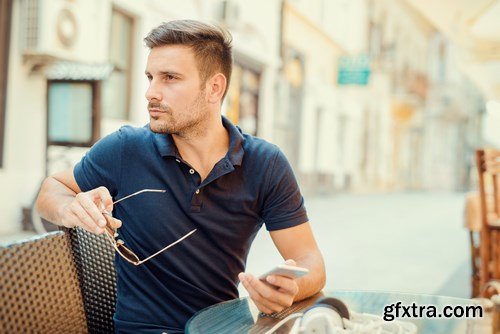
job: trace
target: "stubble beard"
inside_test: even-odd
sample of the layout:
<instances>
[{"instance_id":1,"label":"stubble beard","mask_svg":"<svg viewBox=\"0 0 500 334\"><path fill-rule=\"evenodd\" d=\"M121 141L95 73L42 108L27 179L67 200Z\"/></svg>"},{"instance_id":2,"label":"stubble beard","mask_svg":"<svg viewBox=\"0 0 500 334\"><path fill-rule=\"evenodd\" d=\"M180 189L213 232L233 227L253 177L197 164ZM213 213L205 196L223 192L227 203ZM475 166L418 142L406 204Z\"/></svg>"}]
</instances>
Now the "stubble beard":
<instances>
[{"instance_id":1,"label":"stubble beard","mask_svg":"<svg viewBox=\"0 0 500 334\"><path fill-rule=\"evenodd\" d=\"M188 138L196 136L205 131L205 127L209 116L207 105L203 101L203 91L201 91L194 101L190 105L186 106L185 110L181 112L186 118L182 119L174 118L174 112L168 107L160 107L164 114L159 117L154 117L150 116L150 127L153 132L161 134L169 134L181 137Z\"/></svg>"}]
</instances>

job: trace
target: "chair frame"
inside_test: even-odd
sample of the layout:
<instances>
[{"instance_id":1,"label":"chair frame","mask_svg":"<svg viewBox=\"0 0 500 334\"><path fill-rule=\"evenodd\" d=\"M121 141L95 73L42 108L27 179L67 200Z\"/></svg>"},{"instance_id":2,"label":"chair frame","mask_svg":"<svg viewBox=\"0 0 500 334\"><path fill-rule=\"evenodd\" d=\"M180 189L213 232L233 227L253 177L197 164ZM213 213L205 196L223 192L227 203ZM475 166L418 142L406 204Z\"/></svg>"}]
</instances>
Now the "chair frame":
<instances>
[{"instance_id":1,"label":"chair frame","mask_svg":"<svg viewBox=\"0 0 500 334\"><path fill-rule=\"evenodd\" d=\"M478 183L480 195L481 217L480 246L480 254L481 262L479 270L480 288L484 292L484 288L489 281L493 279L500 279L500 225L497 223L500 222L500 194L499 183L500 179L498 176L500 173L500 151L493 149L480 149L476 151L476 159L478 174ZM488 196L492 196L492 202L488 201Z\"/></svg>"}]
</instances>

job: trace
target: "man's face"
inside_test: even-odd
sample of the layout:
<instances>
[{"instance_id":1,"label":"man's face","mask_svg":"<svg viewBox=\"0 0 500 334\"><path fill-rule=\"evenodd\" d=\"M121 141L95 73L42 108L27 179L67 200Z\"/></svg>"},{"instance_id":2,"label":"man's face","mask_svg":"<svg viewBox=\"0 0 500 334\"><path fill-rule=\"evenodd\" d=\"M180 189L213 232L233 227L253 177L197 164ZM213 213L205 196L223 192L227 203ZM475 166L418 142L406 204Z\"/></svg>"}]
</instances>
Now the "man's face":
<instances>
[{"instance_id":1,"label":"man's face","mask_svg":"<svg viewBox=\"0 0 500 334\"><path fill-rule=\"evenodd\" d=\"M152 131L159 133L166 133L178 135L190 134L196 131L199 127L209 116L207 107L208 103L205 96L205 89L201 89L200 77L194 55L190 48L180 45L169 45L154 48L150 51L145 72L149 80L149 87L145 95L148 101L148 108L150 116L150 126Z\"/></svg>"}]
</instances>

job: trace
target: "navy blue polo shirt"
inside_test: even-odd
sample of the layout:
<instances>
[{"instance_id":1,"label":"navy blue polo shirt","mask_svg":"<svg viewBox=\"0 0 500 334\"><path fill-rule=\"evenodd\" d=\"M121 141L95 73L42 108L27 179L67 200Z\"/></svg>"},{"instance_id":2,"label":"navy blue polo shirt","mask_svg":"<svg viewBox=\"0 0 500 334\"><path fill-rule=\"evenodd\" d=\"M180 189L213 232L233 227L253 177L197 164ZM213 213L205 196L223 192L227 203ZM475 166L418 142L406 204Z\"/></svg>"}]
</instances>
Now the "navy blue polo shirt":
<instances>
[{"instance_id":1,"label":"navy blue polo shirt","mask_svg":"<svg viewBox=\"0 0 500 334\"><path fill-rule=\"evenodd\" d=\"M131 265L119 256L115 257L117 276L117 300L114 318L117 332L182 332L186 322L197 311L213 304L238 297L238 273L244 271L249 248L262 224L270 231L292 227L308 221L303 199L290 165L278 147L263 140L246 134L222 116L224 126L229 133L230 145L226 156L217 163L203 182L197 172L179 155L171 135L153 133L147 124L143 129L126 126L96 143L75 167L74 176L81 190L86 191L102 186L108 189L115 200L145 188L164 189L166 193L144 193L116 204L112 213L124 223L119 230L119 238L142 259L147 257L196 228L196 232L183 241L140 266Z\"/></svg>"}]
</instances>

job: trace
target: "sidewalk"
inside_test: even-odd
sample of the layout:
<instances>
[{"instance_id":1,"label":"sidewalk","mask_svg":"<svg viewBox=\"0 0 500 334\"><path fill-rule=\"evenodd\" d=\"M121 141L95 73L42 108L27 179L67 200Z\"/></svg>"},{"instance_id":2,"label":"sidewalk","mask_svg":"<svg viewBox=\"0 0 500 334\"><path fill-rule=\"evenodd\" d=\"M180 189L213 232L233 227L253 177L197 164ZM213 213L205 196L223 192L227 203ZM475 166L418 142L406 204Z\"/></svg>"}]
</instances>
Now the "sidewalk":
<instances>
[{"instance_id":1,"label":"sidewalk","mask_svg":"<svg viewBox=\"0 0 500 334\"><path fill-rule=\"evenodd\" d=\"M0 234L0 245L4 244L8 244L13 242L30 238L36 235L38 235L34 232L15 232L17 233L5 234Z\"/></svg>"},{"instance_id":2,"label":"sidewalk","mask_svg":"<svg viewBox=\"0 0 500 334\"><path fill-rule=\"evenodd\" d=\"M327 289L378 290L428 294L436 294L468 298L470 294L469 278L470 274L468 236L462 225L463 204L465 195L461 193L397 193L378 195L354 195L348 194L325 198L306 198L306 205L315 235L324 256L327 270ZM248 261L248 271L258 275L282 260L267 232L262 228L254 243Z\"/></svg>"}]
</instances>

